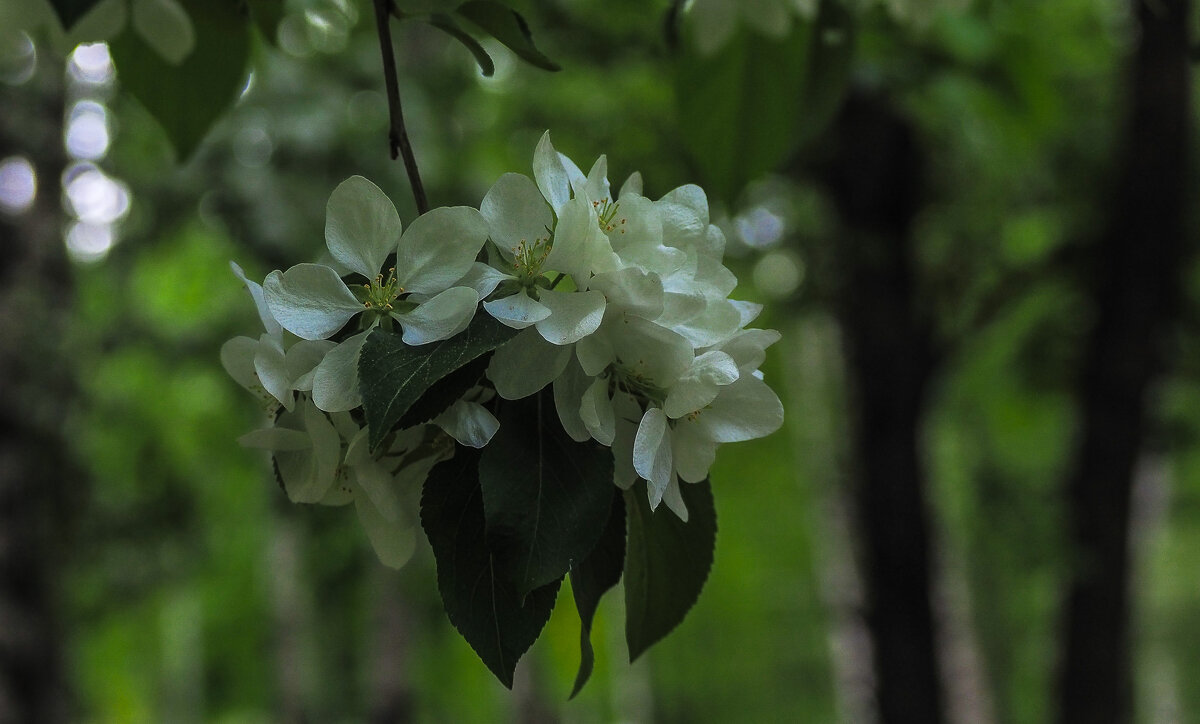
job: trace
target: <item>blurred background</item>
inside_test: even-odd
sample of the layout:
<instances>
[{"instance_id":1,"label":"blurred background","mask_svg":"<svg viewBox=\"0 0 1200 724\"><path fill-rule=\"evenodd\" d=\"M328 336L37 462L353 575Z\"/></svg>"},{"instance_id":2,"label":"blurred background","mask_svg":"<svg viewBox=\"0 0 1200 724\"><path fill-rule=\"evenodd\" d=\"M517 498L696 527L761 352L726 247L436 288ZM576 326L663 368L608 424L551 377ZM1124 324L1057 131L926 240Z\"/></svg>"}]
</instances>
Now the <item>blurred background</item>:
<instances>
[{"instance_id":1,"label":"blurred background","mask_svg":"<svg viewBox=\"0 0 1200 724\"><path fill-rule=\"evenodd\" d=\"M393 23L406 121L433 205L475 205L502 172L528 172L541 132L585 169L604 152L614 185L638 170L652 199L685 182L701 183L728 238L727 261L741 280L735 296L766 304L758 325L783 332L763 369L788 410L784 429L767 439L722 447L712 477L720 524L715 569L686 622L633 666L626 663L620 590L603 599L595 626L596 672L581 695L567 702L578 661L578 623L566 589L544 633L522 662L511 694L491 676L443 615L427 543L402 571L383 569L349 509L289 505L262 454L238 447L236 437L260 424L261 410L220 368L219 345L259 324L229 260L257 278L322 252L325 200L338 181L362 173L390 194L406 223L416 214L402 164L389 160L380 50L369 2L288 0L273 37L254 36L240 96L184 164L145 107L122 91L122 71L104 44L53 49L27 33L5 33L0 68L0 696L15 721L174 722L1014 722L1200 722L1200 271L1197 267L1189 31L1196 25L1187 3L1110 0L901 2L799 22L783 40L742 27L715 57L696 55L668 0L532 0L518 4L558 74L527 66L493 40L483 40L497 68L485 78L461 45L425 23Z\"/></svg>"}]
</instances>

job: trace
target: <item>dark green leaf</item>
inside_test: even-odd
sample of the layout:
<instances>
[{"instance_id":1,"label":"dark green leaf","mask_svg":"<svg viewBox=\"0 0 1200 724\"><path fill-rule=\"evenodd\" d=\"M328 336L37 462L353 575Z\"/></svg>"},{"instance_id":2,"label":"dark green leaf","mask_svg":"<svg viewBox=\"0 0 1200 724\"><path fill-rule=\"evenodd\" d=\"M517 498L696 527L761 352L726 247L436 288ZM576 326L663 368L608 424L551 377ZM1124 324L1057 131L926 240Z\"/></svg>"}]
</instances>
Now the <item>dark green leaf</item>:
<instances>
[{"instance_id":1,"label":"dark green leaf","mask_svg":"<svg viewBox=\"0 0 1200 724\"><path fill-rule=\"evenodd\" d=\"M560 71L560 66L541 53L534 45L531 32L524 18L518 13L500 3L489 0L472 0L457 7L456 13L476 25L513 51L516 55L534 66L551 71Z\"/></svg>"},{"instance_id":2,"label":"dark green leaf","mask_svg":"<svg viewBox=\"0 0 1200 724\"><path fill-rule=\"evenodd\" d=\"M695 484L681 483L681 492L690 518L686 524L663 504L655 511L650 510L645 484L640 482L625 493L629 529L625 568L626 636L631 661L675 628L683 619L699 596L712 565L716 533L716 517L709 480Z\"/></svg>"},{"instance_id":3,"label":"dark green leaf","mask_svg":"<svg viewBox=\"0 0 1200 724\"><path fill-rule=\"evenodd\" d=\"M495 69L494 62L480 43L462 28L452 16L442 13L437 13L430 16L428 23L445 32L465 46L473 55L483 75L489 77L493 76Z\"/></svg>"},{"instance_id":4,"label":"dark green leaf","mask_svg":"<svg viewBox=\"0 0 1200 724\"><path fill-rule=\"evenodd\" d=\"M501 324L488 315L480 313L476 315L466 330L449 339L416 347L405 344L400 335L377 329L368 336L360 355L359 375L371 449L376 448L391 429L434 383L512 338L518 332Z\"/></svg>"},{"instance_id":5,"label":"dark green leaf","mask_svg":"<svg viewBox=\"0 0 1200 724\"><path fill-rule=\"evenodd\" d=\"M587 558L569 573L574 599L581 623L581 663L570 697L574 699L591 675L594 663L594 654L590 641L592 622L601 597L619 581L624 567L626 528L625 504L622 496L614 495L609 519L601 538Z\"/></svg>"},{"instance_id":6,"label":"dark green leaf","mask_svg":"<svg viewBox=\"0 0 1200 724\"><path fill-rule=\"evenodd\" d=\"M503 402L498 409L499 431L482 453L480 476L489 540L502 563L503 571L522 594L563 576L589 554L605 529L616 488L613 484L613 460L611 450L593 442L577 443L562 428L551 396L548 391L519 400Z\"/></svg>"},{"instance_id":7,"label":"dark green leaf","mask_svg":"<svg viewBox=\"0 0 1200 724\"><path fill-rule=\"evenodd\" d=\"M130 26L110 44L121 87L130 92L154 117L165 131L181 162L188 159L217 119L234 101L244 85L249 54L249 24L234 0L179 0L191 20L195 36L195 49L177 66L162 58Z\"/></svg>"},{"instance_id":8,"label":"dark green leaf","mask_svg":"<svg viewBox=\"0 0 1200 724\"><path fill-rule=\"evenodd\" d=\"M286 14L285 4L284 0L248 0L251 18L263 37L268 43L275 44L278 26Z\"/></svg>"},{"instance_id":9,"label":"dark green leaf","mask_svg":"<svg viewBox=\"0 0 1200 724\"><path fill-rule=\"evenodd\" d=\"M812 141L830 124L841 105L848 89L855 46L855 34L854 19L850 9L842 2L827 0L821 4L808 59L809 69L807 76L804 105L797 127L798 147Z\"/></svg>"},{"instance_id":10,"label":"dark green leaf","mask_svg":"<svg viewBox=\"0 0 1200 724\"><path fill-rule=\"evenodd\" d=\"M842 99L847 84L853 45L851 18L839 2L824 2L816 21L799 22L785 39L771 39L742 27L720 51L705 57L686 43L688 50L680 58L676 80L681 138L702 173L705 187L730 203L748 182L781 165L826 125Z\"/></svg>"},{"instance_id":11,"label":"dark green leaf","mask_svg":"<svg viewBox=\"0 0 1200 724\"><path fill-rule=\"evenodd\" d=\"M424 485L421 506L421 520L436 560L438 584L448 618L489 668L505 686L511 688L516 663L537 637L550 616L561 580L554 581L523 596L498 572L494 557L487 544L482 497L479 481L479 451L460 447L453 458L434 466Z\"/></svg>"},{"instance_id":12,"label":"dark green leaf","mask_svg":"<svg viewBox=\"0 0 1200 724\"><path fill-rule=\"evenodd\" d=\"M443 412L479 382L483 375L490 361L491 353L485 353L434 383L409 409L399 420L398 427L405 428L427 422Z\"/></svg>"},{"instance_id":13,"label":"dark green leaf","mask_svg":"<svg viewBox=\"0 0 1200 724\"><path fill-rule=\"evenodd\" d=\"M50 0L51 5L58 16L64 29L70 30L75 23L92 9L101 0Z\"/></svg>"}]
</instances>

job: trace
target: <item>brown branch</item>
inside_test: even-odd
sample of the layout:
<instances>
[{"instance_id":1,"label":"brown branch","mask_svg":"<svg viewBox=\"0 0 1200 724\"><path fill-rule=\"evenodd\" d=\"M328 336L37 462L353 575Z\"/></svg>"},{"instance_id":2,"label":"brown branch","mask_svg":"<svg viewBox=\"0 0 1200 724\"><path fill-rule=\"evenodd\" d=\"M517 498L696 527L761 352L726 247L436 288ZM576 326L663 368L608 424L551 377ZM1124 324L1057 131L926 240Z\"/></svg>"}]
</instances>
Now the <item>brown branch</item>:
<instances>
[{"instance_id":1,"label":"brown branch","mask_svg":"<svg viewBox=\"0 0 1200 724\"><path fill-rule=\"evenodd\" d=\"M390 29L389 17L393 10L392 0L374 0L374 5L382 59L389 109L390 121L389 138L391 158L394 160L402 155L419 215L426 213L430 208L408 136L403 118L396 66Z\"/></svg>"}]
</instances>

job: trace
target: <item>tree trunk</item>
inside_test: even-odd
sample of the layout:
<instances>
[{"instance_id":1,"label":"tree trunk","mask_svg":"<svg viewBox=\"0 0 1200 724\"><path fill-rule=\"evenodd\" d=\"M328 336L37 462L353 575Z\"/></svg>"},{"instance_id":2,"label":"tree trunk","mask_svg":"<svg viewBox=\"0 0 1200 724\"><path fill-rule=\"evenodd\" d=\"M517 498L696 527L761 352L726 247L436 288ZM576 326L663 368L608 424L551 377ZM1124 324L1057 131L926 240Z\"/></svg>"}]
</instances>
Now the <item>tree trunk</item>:
<instances>
[{"instance_id":1,"label":"tree trunk","mask_svg":"<svg viewBox=\"0 0 1200 724\"><path fill-rule=\"evenodd\" d=\"M70 293L69 273L61 234L63 221L59 185L65 162L62 146L63 99L60 63L46 63L27 85L0 89L0 159L21 155L32 163L39 183L33 207L11 216L0 210L0 369L0 722L56 722L68 720L69 706L62 666L55 586L66 532L63 495L67 482L78 492L83 486L66 461L62 422L68 410L71 386L69 369L58 346Z\"/></svg>"},{"instance_id":2,"label":"tree trunk","mask_svg":"<svg viewBox=\"0 0 1200 724\"><path fill-rule=\"evenodd\" d=\"M931 603L931 565L925 476L918 447L926 389L936 363L929 325L917 299L912 269L911 222L918 208L922 161L911 127L878 98L851 97L836 125L835 152L825 175L846 230L835 254L840 283L834 299L844 332L852 406L852 470L858 533L862 548L867 622L872 637L879 715L884 724L936 724L943 720L943 697Z\"/></svg>"},{"instance_id":3,"label":"tree trunk","mask_svg":"<svg viewBox=\"0 0 1200 724\"><path fill-rule=\"evenodd\" d=\"M1190 21L1189 0L1134 0L1134 12L1140 24L1140 40L1133 58L1130 94L1131 109L1110 221L1097 247L1096 326L1092 332L1082 377L1080 442L1067 486L1073 566L1065 606L1063 653L1059 694L1060 723L1112 724L1131 720L1131 677L1129 661L1129 512L1134 469L1142 442L1147 387L1164 362L1164 336L1178 312L1185 229L1184 206L1189 175L1190 87L1188 30Z\"/></svg>"}]
</instances>

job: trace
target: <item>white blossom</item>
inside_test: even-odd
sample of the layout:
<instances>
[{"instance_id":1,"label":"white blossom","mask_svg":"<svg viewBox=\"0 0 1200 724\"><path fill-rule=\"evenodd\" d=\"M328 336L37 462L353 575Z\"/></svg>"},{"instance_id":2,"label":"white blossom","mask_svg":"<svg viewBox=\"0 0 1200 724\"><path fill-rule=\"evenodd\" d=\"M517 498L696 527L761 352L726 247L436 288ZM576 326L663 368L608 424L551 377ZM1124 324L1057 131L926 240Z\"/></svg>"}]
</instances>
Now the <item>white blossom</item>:
<instances>
[{"instance_id":1,"label":"white blossom","mask_svg":"<svg viewBox=\"0 0 1200 724\"><path fill-rule=\"evenodd\" d=\"M318 264L299 264L283 272L273 271L264 282L264 297L271 313L285 329L308 341L329 338L355 317L364 314L362 331L344 340L328 352L315 370L312 389L315 405L326 411L347 411L362 404L357 379L357 360L368 332L383 320L395 320L402 327L402 338L407 344L418 345L445 339L466 328L474 314L480 297L474 286L458 284L475 268L475 258L487 238L486 222L477 210L466 207L437 208L417 218L404 232L395 207L382 191L369 181L356 175L338 185L327 205L326 239L328 248L334 260L368 281L352 290L332 267ZM391 253L396 254L396 264L385 276L380 270Z\"/></svg>"}]
</instances>

